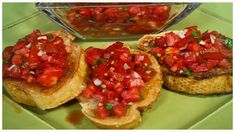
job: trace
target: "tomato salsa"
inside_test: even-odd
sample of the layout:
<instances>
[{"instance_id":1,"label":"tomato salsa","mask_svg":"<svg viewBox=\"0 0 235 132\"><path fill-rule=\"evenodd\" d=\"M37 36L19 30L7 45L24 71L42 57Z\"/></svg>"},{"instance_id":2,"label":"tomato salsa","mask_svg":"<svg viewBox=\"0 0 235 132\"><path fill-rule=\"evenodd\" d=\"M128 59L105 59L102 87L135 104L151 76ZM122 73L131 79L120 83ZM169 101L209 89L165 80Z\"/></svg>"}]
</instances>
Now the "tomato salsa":
<instances>
[{"instance_id":1,"label":"tomato salsa","mask_svg":"<svg viewBox=\"0 0 235 132\"><path fill-rule=\"evenodd\" d=\"M3 54L3 78L7 78L7 77L24 80L29 83L37 83L41 85L46 87L51 86L56 84L58 80L64 75L64 70L67 64L66 62L68 55L70 46L64 44L64 42L62 38L51 33L43 34L38 30L35 30L34 32L17 41L17 43L13 46L9 46L4 49Z\"/></svg>"},{"instance_id":2,"label":"tomato salsa","mask_svg":"<svg viewBox=\"0 0 235 132\"><path fill-rule=\"evenodd\" d=\"M106 118L108 116L121 116L125 115L127 107L133 103L141 100L141 94L139 91L144 85L148 81L156 74L156 71L150 67L152 65L151 61L147 55L139 53L132 54L129 49L123 46L123 43L119 42L115 42L114 44L105 49L101 49L92 47L89 47L85 52L85 58L87 63L88 63L91 70L90 79L85 90L83 92L83 97L90 99L95 99L97 102L98 100L96 112L98 117L102 118Z\"/></svg>"},{"instance_id":3,"label":"tomato salsa","mask_svg":"<svg viewBox=\"0 0 235 132\"><path fill-rule=\"evenodd\" d=\"M87 36L98 37L113 37L130 36L155 32L159 30L167 21L170 17L169 13L171 9L171 5L155 5L141 6L140 5L133 6L126 4L125 6L113 7L85 7L77 8L65 9L65 18L72 27L77 31L82 34Z\"/></svg>"},{"instance_id":4,"label":"tomato salsa","mask_svg":"<svg viewBox=\"0 0 235 132\"><path fill-rule=\"evenodd\" d=\"M205 72L217 67L227 69L232 67L232 39L226 37L219 33L215 31L207 32L209 31L202 32L197 29L197 26L192 26L186 28L183 30L176 32L168 32L163 36L156 38L154 43L150 44L151 48L151 53L156 56L160 64L164 65L173 73L180 75L191 76L198 73Z\"/></svg>"}]
</instances>

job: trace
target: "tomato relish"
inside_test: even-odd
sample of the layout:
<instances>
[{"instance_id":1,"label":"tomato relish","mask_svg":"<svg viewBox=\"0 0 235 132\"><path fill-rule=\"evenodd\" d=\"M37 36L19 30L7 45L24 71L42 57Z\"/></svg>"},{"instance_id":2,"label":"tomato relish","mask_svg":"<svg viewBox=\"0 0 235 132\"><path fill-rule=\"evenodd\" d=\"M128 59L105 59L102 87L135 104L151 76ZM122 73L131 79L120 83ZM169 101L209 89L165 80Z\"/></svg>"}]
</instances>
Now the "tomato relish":
<instances>
[{"instance_id":1,"label":"tomato relish","mask_svg":"<svg viewBox=\"0 0 235 132\"><path fill-rule=\"evenodd\" d=\"M86 88L83 92L83 97L90 99L94 99L98 102L96 111L99 118L105 118L108 116L120 116L125 115L127 106L133 103L141 100L141 94L139 91L144 85L144 83L150 80L156 73L156 71L150 67L152 65L151 61L147 55L140 53L131 54L130 50L122 45L124 44L120 42L116 42L106 49L102 49L91 47L85 50L85 58L87 63L88 63L91 70L90 79Z\"/></svg>"},{"instance_id":2,"label":"tomato relish","mask_svg":"<svg viewBox=\"0 0 235 132\"><path fill-rule=\"evenodd\" d=\"M216 67L225 68L230 68L232 65L232 39L226 37L222 35L215 31L209 32L207 31L203 33L197 29L197 26L192 26L186 28L183 30L176 33L172 32L168 32L163 36L156 38L154 43L150 44L151 48L152 47L150 52L158 58L160 64L165 65L172 72L181 75L191 76L197 73L201 72L205 72L210 70Z\"/></svg>"},{"instance_id":3,"label":"tomato relish","mask_svg":"<svg viewBox=\"0 0 235 132\"><path fill-rule=\"evenodd\" d=\"M141 4L137 4L136 6L132 6L127 4L125 6L113 7L89 7L83 8L85 7L79 8L65 9L66 14L65 19L68 20L69 24L72 25L75 30L82 34L94 37L112 37L129 36L137 34L144 34L148 33L155 32L161 28L167 21L170 17L169 13L171 9L171 5L155 5L141 6ZM116 5L113 2L112 5Z\"/></svg>"},{"instance_id":4,"label":"tomato relish","mask_svg":"<svg viewBox=\"0 0 235 132\"><path fill-rule=\"evenodd\" d=\"M65 45L62 38L51 33L43 34L38 30L35 30L34 32L28 35L21 39L19 39L15 45L6 47L3 52L3 76L4 78L8 77L18 79L22 79L29 83L38 83L42 86L48 87L56 84L58 80L64 75L64 70L67 64L66 62L68 55L70 46Z\"/></svg>"}]
</instances>

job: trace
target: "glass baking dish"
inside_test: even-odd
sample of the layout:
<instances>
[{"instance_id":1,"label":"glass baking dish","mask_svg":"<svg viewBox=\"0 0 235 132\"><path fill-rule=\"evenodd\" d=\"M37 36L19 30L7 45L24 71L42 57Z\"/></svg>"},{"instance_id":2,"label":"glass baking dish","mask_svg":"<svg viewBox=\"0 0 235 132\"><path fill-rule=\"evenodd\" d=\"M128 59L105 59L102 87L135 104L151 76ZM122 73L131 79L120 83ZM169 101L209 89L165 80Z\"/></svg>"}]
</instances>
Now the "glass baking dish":
<instances>
[{"instance_id":1,"label":"glass baking dish","mask_svg":"<svg viewBox=\"0 0 235 132\"><path fill-rule=\"evenodd\" d=\"M75 3L36 3L36 7L45 14L53 21L76 36L81 39L123 39L138 38L144 34L155 33L161 32L170 26L176 23L191 13L195 9L201 4L199 3L136 3Z\"/></svg>"}]
</instances>

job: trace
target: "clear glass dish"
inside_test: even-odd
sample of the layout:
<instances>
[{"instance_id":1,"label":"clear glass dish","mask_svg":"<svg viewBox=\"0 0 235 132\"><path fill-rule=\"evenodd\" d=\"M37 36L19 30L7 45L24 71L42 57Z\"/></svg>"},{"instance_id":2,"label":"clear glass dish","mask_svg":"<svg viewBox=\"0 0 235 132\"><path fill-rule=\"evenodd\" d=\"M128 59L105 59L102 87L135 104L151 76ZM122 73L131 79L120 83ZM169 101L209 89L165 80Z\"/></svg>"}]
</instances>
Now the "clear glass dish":
<instances>
[{"instance_id":1,"label":"clear glass dish","mask_svg":"<svg viewBox=\"0 0 235 132\"><path fill-rule=\"evenodd\" d=\"M189 14L201 4L199 3L160 3L97 3L36 3L36 7L45 14L52 20L68 31L81 39L124 39L137 38L145 34L153 33L157 33L162 31L181 20Z\"/></svg>"}]
</instances>

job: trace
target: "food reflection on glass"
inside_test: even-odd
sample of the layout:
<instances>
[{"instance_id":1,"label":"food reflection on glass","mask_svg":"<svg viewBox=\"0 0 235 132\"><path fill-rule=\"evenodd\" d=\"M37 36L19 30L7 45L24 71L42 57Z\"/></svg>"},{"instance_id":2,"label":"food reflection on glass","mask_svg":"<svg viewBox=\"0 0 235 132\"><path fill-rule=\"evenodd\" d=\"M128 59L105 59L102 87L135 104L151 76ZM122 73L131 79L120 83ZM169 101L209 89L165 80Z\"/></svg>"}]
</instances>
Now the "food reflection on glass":
<instances>
[{"instance_id":1,"label":"food reflection on glass","mask_svg":"<svg viewBox=\"0 0 235 132\"><path fill-rule=\"evenodd\" d=\"M113 7L109 7L77 8L66 10L66 18L75 30L87 35L96 37L109 36L115 37L116 36L125 36L135 34L143 34L150 33L156 31L160 28L166 23L169 18L169 13L171 9L171 5L156 5L152 6L143 6Z\"/></svg>"}]
</instances>

